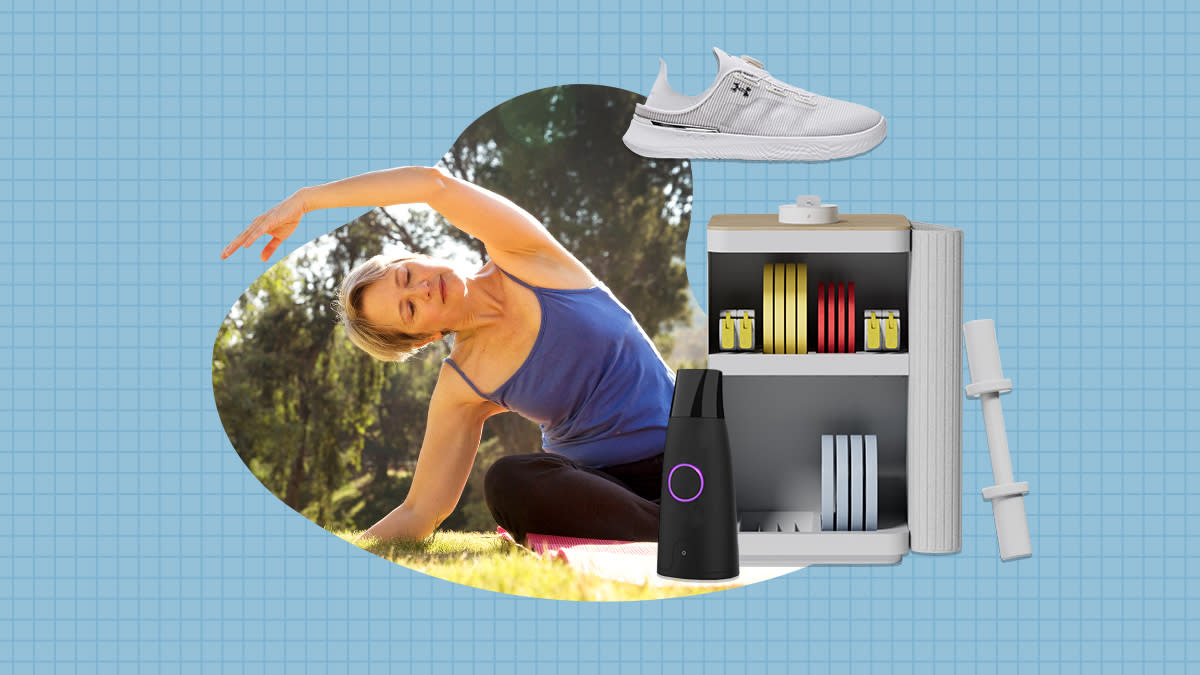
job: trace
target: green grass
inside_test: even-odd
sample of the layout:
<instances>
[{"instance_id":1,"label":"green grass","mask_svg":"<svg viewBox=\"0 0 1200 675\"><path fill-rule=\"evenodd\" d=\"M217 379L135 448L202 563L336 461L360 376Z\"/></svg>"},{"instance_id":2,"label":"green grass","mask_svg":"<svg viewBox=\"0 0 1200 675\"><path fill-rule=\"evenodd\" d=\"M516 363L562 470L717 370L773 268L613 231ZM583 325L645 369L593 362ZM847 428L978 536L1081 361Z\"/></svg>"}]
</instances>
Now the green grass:
<instances>
[{"instance_id":1,"label":"green grass","mask_svg":"<svg viewBox=\"0 0 1200 675\"><path fill-rule=\"evenodd\" d=\"M541 598L588 601L646 600L693 595L729 587L671 585L667 586L636 585L609 580L578 572L561 561L542 557L525 548L514 545L493 534L439 531L426 540L416 542L365 540L357 544L369 552L420 572L452 582L503 593ZM360 533L351 531L335 533L348 541L353 541Z\"/></svg>"}]
</instances>

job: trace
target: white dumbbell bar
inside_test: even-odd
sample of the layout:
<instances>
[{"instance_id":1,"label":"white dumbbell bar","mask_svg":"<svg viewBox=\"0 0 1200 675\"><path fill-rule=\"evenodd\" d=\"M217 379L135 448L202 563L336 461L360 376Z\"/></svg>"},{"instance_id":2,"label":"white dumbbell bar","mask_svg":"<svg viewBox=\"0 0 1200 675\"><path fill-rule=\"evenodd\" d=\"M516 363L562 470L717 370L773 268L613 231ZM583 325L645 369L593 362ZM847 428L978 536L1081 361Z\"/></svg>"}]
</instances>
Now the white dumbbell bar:
<instances>
[{"instance_id":1,"label":"white dumbbell bar","mask_svg":"<svg viewBox=\"0 0 1200 675\"><path fill-rule=\"evenodd\" d=\"M983 489L983 499L992 503L1001 559L1006 561L1032 556L1031 543L1023 495L1029 492L1029 482L1014 482L1014 478L1001 404L999 395L1013 391L1011 381L1003 377L994 321L988 319L969 321L962 326L972 382L965 387L967 398L980 398L983 413L995 485Z\"/></svg>"}]
</instances>

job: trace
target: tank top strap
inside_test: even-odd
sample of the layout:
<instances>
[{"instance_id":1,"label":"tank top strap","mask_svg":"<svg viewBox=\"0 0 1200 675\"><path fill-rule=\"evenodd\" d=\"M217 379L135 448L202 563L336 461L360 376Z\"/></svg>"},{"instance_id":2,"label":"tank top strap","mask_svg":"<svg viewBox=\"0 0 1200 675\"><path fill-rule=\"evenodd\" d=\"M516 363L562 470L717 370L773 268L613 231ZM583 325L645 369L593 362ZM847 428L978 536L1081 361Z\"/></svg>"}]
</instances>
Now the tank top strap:
<instances>
[{"instance_id":1,"label":"tank top strap","mask_svg":"<svg viewBox=\"0 0 1200 675\"><path fill-rule=\"evenodd\" d=\"M510 273L506 270L497 264L496 267L505 275L517 283L535 292L535 294L539 291L544 289L540 287L535 286Z\"/></svg>"},{"instance_id":2,"label":"tank top strap","mask_svg":"<svg viewBox=\"0 0 1200 675\"><path fill-rule=\"evenodd\" d=\"M577 293L583 291L587 291L602 290L611 294L608 290L604 283L597 280L597 285L585 288L577 289L563 289L544 287L534 285L514 275L498 265L495 266L506 276L522 286L532 291L541 301L543 294L570 293Z\"/></svg>"},{"instance_id":3,"label":"tank top strap","mask_svg":"<svg viewBox=\"0 0 1200 675\"><path fill-rule=\"evenodd\" d=\"M466 383L477 395L486 400L491 401L491 398L482 392L463 371L451 358L447 357L442 361L452 367Z\"/></svg>"}]
</instances>

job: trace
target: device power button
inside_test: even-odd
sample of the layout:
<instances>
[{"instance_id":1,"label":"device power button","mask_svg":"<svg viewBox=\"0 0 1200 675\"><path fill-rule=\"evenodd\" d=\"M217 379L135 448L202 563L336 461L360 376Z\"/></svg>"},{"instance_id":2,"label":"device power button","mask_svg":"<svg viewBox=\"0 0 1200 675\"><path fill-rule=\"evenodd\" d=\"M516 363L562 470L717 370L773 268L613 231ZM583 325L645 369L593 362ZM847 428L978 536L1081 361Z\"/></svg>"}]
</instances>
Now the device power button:
<instances>
[{"instance_id":1,"label":"device power button","mask_svg":"<svg viewBox=\"0 0 1200 675\"><path fill-rule=\"evenodd\" d=\"M684 463L673 466L668 475L668 491L674 499L682 503L691 502L698 498L704 489L704 480L702 472L695 465Z\"/></svg>"}]
</instances>

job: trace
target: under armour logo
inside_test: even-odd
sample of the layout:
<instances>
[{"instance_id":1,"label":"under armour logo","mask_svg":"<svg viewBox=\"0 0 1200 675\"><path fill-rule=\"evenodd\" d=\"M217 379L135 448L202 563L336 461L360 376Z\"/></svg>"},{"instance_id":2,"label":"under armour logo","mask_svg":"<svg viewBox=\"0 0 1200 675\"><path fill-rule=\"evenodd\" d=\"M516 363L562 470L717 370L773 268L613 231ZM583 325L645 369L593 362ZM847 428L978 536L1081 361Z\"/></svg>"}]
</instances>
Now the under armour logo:
<instances>
[{"instance_id":1,"label":"under armour logo","mask_svg":"<svg viewBox=\"0 0 1200 675\"><path fill-rule=\"evenodd\" d=\"M751 87L747 84L743 84L738 82L735 82L732 87L732 91L736 92L740 92L744 97L748 97L751 91Z\"/></svg>"}]
</instances>

